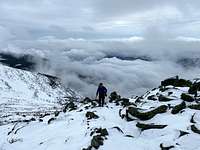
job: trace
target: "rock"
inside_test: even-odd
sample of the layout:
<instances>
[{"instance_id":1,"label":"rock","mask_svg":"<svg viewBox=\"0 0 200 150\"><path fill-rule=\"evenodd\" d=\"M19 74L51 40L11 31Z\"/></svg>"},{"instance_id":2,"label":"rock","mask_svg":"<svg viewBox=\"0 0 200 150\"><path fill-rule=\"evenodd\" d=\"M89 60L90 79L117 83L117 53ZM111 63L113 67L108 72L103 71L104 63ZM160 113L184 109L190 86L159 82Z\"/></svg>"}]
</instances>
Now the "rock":
<instances>
[{"instance_id":1,"label":"rock","mask_svg":"<svg viewBox=\"0 0 200 150\"><path fill-rule=\"evenodd\" d=\"M113 127L113 129L117 129L119 132L124 133L121 128L117 127L119 126L114 126L116 127Z\"/></svg>"},{"instance_id":2,"label":"rock","mask_svg":"<svg viewBox=\"0 0 200 150\"><path fill-rule=\"evenodd\" d=\"M139 123L139 121L136 125L137 127L141 129L141 131L147 130L150 129L162 129L166 127L168 125L159 125L151 124L147 124Z\"/></svg>"},{"instance_id":3,"label":"rock","mask_svg":"<svg viewBox=\"0 0 200 150\"><path fill-rule=\"evenodd\" d=\"M200 104L194 104L192 105L187 106L191 109L200 110Z\"/></svg>"},{"instance_id":4,"label":"rock","mask_svg":"<svg viewBox=\"0 0 200 150\"><path fill-rule=\"evenodd\" d=\"M102 145L103 145L103 143L104 139L99 135L97 135L93 137L91 141L91 146L97 149Z\"/></svg>"},{"instance_id":5,"label":"rock","mask_svg":"<svg viewBox=\"0 0 200 150\"><path fill-rule=\"evenodd\" d=\"M172 99L165 97L167 96L159 95L158 100L161 102L167 102L172 100L174 99Z\"/></svg>"},{"instance_id":6,"label":"rock","mask_svg":"<svg viewBox=\"0 0 200 150\"><path fill-rule=\"evenodd\" d=\"M57 118L51 118L48 120L48 124L49 124Z\"/></svg>"},{"instance_id":7,"label":"rock","mask_svg":"<svg viewBox=\"0 0 200 150\"><path fill-rule=\"evenodd\" d=\"M125 135L125 137L135 138L133 137L135 136L129 135Z\"/></svg>"},{"instance_id":8,"label":"rock","mask_svg":"<svg viewBox=\"0 0 200 150\"><path fill-rule=\"evenodd\" d=\"M148 96L147 99L150 100L156 101L157 100L157 96L155 95L150 95L152 96Z\"/></svg>"},{"instance_id":9,"label":"rock","mask_svg":"<svg viewBox=\"0 0 200 150\"><path fill-rule=\"evenodd\" d=\"M121 98L116 100L115 101L115 102L117 106L120 105L124 107L126 107L132 105L136 106L136 104L129 102L129 99L125 98Z\"/></svg>"},{"instance_id":10,"label":"rock","mask_svg":"<svg viewBox=\"0 0 200 150\"><path fill-rule=\"evenodd\" d=\"M84 148L81 150L92 150L92 146L88 146L88 148Z\"/></svg>"},{"instance_id":11,"label":"rock","mask_svg":"<svg viewBox=\"0 0 200 150\"><path fill-rule=\"evenodd\" d=\"M172 92L168 92L168 96L172 95L174 93Z\"/></svg>"},{"instance_id":12,"label":"rock","mask_svg":"<svg viewBox=\"0 0 200 150\"><path fill-rule=\"evenodd\" d=\"M183 131L180 130L179 133L180 131L179 138L190 133Z\"/></svg>"},{"instance_id":13,"label":"rock","mask_svg":"<svg viewBox=\"0 0 200 150\"><path fill-rule=\"evenodd\" d=\"M172 146L164 147L162 142L160 145L161 150L169 150L175 147L176 146Z\"/></svg>"},{"instance_id":14,"label":"rock","mask_svg":"<svg viewBox=\"0 0 200 150\"><path fill-rule=\"evenodd\" d=\"M189 89L189 91L188 89L189 94L193 94L197 95L197 91L199 91L200 89L200 82L197 82L193 84L192 85Z\"/></svg>"},{"instance_id":15,"label":"rock","mask_svg":"<svg viewBox=\"0 0 200 150\"><path fill-rule=\"evenodd\" d=\"M36 121L36 119L35 118L31 118L30 121Z\"/></svg>"},{"instance_id":16,"label":"rock","mask_svg":"<svg viewBox=\"0 0 200 150\"><path fill-rule=\"evenodd\" d=\"M200 134L200 130L194 125L191 125L191 130L195 133Z\"/></svg>"},{"instance_id":17,"label":"rock","mask_svg":"<svg viewBox=\"0 0 200 150\"><path fill-rule=\"evenodd\" d=\"M58 111L55 111L54 113L56 118L58 116L60 112Z\"/></svg>"},{"instance_id":18,"label":"rock","mask_svg":"<svg viewBox=\"0 0 200 150\"><path fill-rule=\"evenodd\" d=\"M72 102L67 103L63 110L64 114L68 109L70 111L78 109L77 108L77 106L73 103L75 102L70 101Z\"/></svg>"},{"instance_id":19,"label":"rock","mask_svg":"<svg viewBox=\"0 0 200 150\"><path fill-rule=\"evenodd\" d=\"M96 130L96 133L98 133L102 136L104 136L104 137L108 135L108 132L106 128L102 128L104 129L100 128Z\"/></svg>"},{"instance_id":20,"label":"rock","mask_svg":"<svg viewBox=\"0 0 200 150\"><path fill-rule=\"evenodd\" d=\"M115 91L111 93L109 97L110 100L108 101L111 102L115 101L119 99L120 99L121 96L116 93L118 92Z\"/></svg>"},{"instance_id":21,"label":"rock","mask_svg":"<svg viewBox=\"0 0 200 150\"><path fill-rule=\"evenodd\" d=\"M179 79L179 77L177 76L173 78L169 78L163 81L161 81L161 86L169 86L169 85L177 87L188 87L192 86L192 82L188 80L183 79Z\"/></svg>"},{"instance_id":22,"label":"rock","mask_svg":"<svg viewBox=\"0 0 200 150\"><path fill-rule=\"evenodd\" d=\"M183 101L182 103L175 106L173 108L171 112L172 114L176 114L180 112L182 110L186 108L186 103Z\"/></svg>"},{"instance_id":23,"label":"rock","mask_svg":"<svg viewBox=\"0 0 200 150\"><path fill-rule=\"evenodd\" d=\"M165 113L167 111L168 107L169 106L163 105L162 105L157 108L153 110L146 112L139 112L137 108L133 107L128 107L127 113L134 117L135 117L141 120L148 120L152 118L156 115L161 113Z\"/></svg>"},{"instance_id":24,"label":"rock","mask_svg":"<svg viewBox=\"0 0 200 150\"><path fill-rule=\"evenodd\" d=\"M196 123L194 120L195 113L194 113L191 118L190 121L192 123Z\"/></svg>"},{"instance_id":25,"label":"rock","mask_svg":"<svg viewBox=\"0 0 200 150\"><path fill-rule=\"evenodd\" d=\"M171 88L163 86L160 86L159 89L159 91L164 92L170 89L171 89Z\"/></svg>"},{"instance_id":26,"label":"rock","mask_svg":"<svg viewBox=\"0 0 200 150\"><path fill-rule=\"evenodd\" d=\"M183 93L181 95L181 99L183 99L185 101L189 102L193 102L194 100L195 99L191 96L187 94Z\"/></svg>"},{"instance_id":27,"label":"rock","mask_svg":"<svg viewBox=\"0 0 200 150\"><path fill-rule=\"evenodd\" d=\"M88 120L91 119L98 119L100 117L93 112L88 112L87 111L86 116Z\"/></svg>"}]
</instances>

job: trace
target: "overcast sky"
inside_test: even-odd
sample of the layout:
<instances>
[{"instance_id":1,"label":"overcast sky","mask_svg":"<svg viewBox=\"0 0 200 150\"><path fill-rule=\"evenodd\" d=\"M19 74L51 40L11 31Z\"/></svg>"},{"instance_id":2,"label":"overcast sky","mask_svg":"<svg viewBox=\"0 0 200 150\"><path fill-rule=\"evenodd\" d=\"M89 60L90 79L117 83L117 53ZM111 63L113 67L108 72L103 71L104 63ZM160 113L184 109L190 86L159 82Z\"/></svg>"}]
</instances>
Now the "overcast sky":
<instances>
[{"instance_id":1,"label":"overcast sky","mask_svg":"<svg viewBox=\"0 0 200 150\"><path fill-rule=\"evenodd\" d=\"M143 93L145 89L149 89L159 85L161 79L179 74L185 77L193 78L198 76L200 72L198 65L193 68L184 68L176 62L182 58L200 58L200 1L198 0L0 0L0 50L6 52L37 54L50 60L51 64L47 66L39 65L38 70L44 72L57 75L63 79L67 85L85 94L93 95L97 84L102 81L106 83L109 89L118 91L122 93L131 95L138 92ZM154 61L148 62L138 60L134 61L117 59L109 56L124 57L133 57L144 56L149 57Z\"/></svg>"},{"instance_id":2,"label":"overcast sky","mask_svg":"<svg viewBox=\"0 0 200 150\"><path fill-rule=\"evenodd\" d=\"M161 28L159 29L177 36L183 36L199 38L200 22L200 13L199 9L200 5L200 0L122 0L67 0L0 0L0 31L1 35L0 40L4 41L36 39L48 36L53 36L57 38L85 38L89 39L100 38L113 38L137 36L143 36L147 30L152 27Z\"/></svg>"}]
</instances>

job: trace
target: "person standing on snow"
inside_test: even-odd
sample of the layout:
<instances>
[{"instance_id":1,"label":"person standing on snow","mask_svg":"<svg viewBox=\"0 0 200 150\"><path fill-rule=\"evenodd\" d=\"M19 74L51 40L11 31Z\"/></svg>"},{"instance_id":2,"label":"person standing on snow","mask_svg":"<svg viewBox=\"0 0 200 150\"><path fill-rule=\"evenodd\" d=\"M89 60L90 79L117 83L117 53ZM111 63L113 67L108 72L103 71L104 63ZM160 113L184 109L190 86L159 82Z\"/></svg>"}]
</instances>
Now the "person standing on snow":
<instances>
[{"instance_id":1,"label":"person standing on snow","mask_svg":"<svg viewBox=\"0 0 200 150\"><path fill-rule=\"evenodd\" d=\"M105 98L107 95L107 90L103 84L104 83L100 83L97 90L96 95L96 99L98 96L99 100L98 98L99 106L102 107L103 107L105 103Z\"/></svg>"}]
</instances>

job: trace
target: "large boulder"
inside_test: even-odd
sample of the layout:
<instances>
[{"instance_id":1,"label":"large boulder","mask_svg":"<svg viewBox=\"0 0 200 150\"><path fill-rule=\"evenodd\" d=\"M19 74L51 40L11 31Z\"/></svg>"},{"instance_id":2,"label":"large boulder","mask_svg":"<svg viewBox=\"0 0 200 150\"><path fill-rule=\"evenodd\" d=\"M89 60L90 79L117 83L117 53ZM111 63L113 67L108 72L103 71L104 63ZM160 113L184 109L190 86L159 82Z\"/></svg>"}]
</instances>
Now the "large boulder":
<instances>
[{"instance_id":1,"label":"large boulder","mask_svg":"<svg viewBox=\"0 0 200 150\"><path fill-rule=\"evenodd\" d=\"M138 108L134 107L128 107L128 108L126 112L128 114L125 116L129 118L126 119L130 118L128 117L130 115L137 118L141 120L148 120L152 118L156 115L158 114L165 113L167 111L168 107L169 106L163 105L162 105L157 108L153 110L146 112L140 112L139 113Z\"/></svg>"}]
</instances>

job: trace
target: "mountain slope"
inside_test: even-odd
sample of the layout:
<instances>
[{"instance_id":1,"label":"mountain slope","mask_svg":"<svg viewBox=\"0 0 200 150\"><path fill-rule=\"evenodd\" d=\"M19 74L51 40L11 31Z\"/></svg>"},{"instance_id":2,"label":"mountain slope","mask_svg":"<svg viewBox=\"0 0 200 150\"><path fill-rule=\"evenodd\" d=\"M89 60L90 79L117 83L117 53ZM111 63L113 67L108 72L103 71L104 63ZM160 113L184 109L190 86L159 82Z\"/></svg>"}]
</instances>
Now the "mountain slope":
<instances>
[{"instance_id":1,"label":"mountain slope","mask_svg":"<svg viewBox=\"0 0 200 150\"><path fill-rule=\"evenodd\" d=\"M34 73L27 71L22 70L8 67L0 64L0 116L3 116L16 113L23 112L45 111L59 109L63 106L60 104L66 103L69 99L73 98L75 99L80 96L69 88L65 88L57 78L51 76L45 75L38 73Z\"/></svg>"},{"instance_id":2,"label":"mountain slope","mask_svg":"<svg viewBox=\"0 0 200 150\"><path fill-rule=\"evenodd\" d=\"M28 121L22 121L0 126L0 136L1 134L0 145L1 149L8 150L24 150L22 149L53 150L57 149L64 150L92 150L96 149L105 150L110 150L114 149L119 150L125 149L150 150L198 150L200 146L200 117L199 91L195 94L187 94L194 92L194 87L199 86L200 85L200 81L196 79L196 83L180 79L172 79L164 81L161 86L148 92L142 96L130 99L120 98L115 94L112 93L110 100L105 107L97 107L97 103L87 98L80 102L71 102L67 103L63 111L57 112L53 114L45 114L34 116L24 116L24 119L31 119Z\"/></svg>"}]
</instances>

